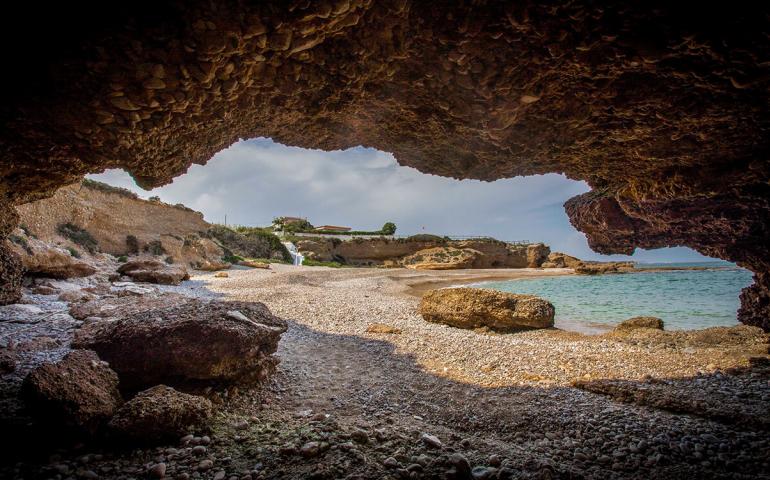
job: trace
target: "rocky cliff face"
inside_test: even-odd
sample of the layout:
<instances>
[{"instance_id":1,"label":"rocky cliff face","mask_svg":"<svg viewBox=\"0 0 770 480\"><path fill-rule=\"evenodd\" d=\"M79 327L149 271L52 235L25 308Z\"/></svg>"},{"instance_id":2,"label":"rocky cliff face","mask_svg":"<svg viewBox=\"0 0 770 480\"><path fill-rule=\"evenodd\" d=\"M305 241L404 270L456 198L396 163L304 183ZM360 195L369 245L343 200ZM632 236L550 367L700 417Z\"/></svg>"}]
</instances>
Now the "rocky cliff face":
<instances>
[{"instance_id":1,"label":"rocky cliff face","mask_svg":"<svg viewBox=\"0 0 770 480\"><path fill-rule=\"evenodd\" d=\"M363 145L393 152L400 163L431 173L459 178L493 179L552 172L587 181L595 190L568 203L567 210L574 224L587 233L593 247L607 253L630 252L636 247L686 245L711 255L736 261L756 272L756 285L745 292L741 320L770 328L768 241L770 222L768 80L770 5L745 2L730 8L693 2L507 2L454 2L450 4L404 0L271 1L255 3L163 0L148 7L132 3L106 8L91 3L41 8L29 1L3 31L0 47L11 72L0 97L0 196L4 205L0 233L7 236L14 222L11 206L50 194L86 173L113 167L126 168L145 186L161 185L240 138L267 136L289 145L334 149ZM17 289L15 260L6 251L0 254L4 301ZM30 39L27 33L33 21L39 34Z\"/></svg>"},{"instance_id":2,"label":"rocky cliff face","mask_svg":"<svg viewBox=\"0 0 770 480\"><path fill-rule=\"evenodd\" d=\"M122 193L117 187L111 191L77 183L58 190L51 198L18 206L21 225L29 232L44 241L52 242L60 239L59 225L70 223L84 229L96 240L101 251L117 255L132 254L142 250L151 242L160 240L160 236L177 237L180 244L187 235L205 233L209 227L202 214L182 206L175 206L145 200L131 196L129 192ZM174 243L170 237L165 239L168 244ZM127 241L128 235L134 238Z\"/></svg>"},{"instance_id":3,"label":"rocky cliff face","mask_svg":"<svg viewBox=\"0 0 770 480\"><path fill-rule=\"evenodd\" d=\"M336 239L310 238L296 242L298 248L306 257L320 261L336 261L353 266L371 266L406 267L422 269L499 268L536 268L541 266L550 253L550 248L541 243L526 245L515 245L492 239L453 241L434 236L418 236L402 239L356 239L344 242Z\"/></svg>"}]
</instances>

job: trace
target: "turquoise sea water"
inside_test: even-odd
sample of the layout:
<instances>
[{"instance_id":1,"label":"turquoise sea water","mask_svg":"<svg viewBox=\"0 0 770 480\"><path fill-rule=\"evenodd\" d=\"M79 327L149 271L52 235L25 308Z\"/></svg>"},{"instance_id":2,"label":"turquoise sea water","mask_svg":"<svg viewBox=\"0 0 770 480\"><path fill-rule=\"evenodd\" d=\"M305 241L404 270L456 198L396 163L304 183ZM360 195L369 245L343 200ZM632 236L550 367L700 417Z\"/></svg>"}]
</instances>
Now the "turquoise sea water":
<instances>
[{"instance_id":1,"label":"turquoise sea water","mask_svg":"<svg viewBox=\"0 0 770 480\"><path fill-rule=\"evenodd\" d=\"M551 301L556 309L555 327L570 330L597 333L605 331L625 319L636 316L653 316L663 318L666 330L696 329L714 326L729 326L737 324L736 313L739 306L739 295L741 289L751 284L751 272L723 262L680 264L637 264L638 269L677 266L707 266L709 270L642 271L637 273L593 276L580 276L576 275L481 283L477 286L509 292L536 295Z\"/></svg>"}]
</instances>

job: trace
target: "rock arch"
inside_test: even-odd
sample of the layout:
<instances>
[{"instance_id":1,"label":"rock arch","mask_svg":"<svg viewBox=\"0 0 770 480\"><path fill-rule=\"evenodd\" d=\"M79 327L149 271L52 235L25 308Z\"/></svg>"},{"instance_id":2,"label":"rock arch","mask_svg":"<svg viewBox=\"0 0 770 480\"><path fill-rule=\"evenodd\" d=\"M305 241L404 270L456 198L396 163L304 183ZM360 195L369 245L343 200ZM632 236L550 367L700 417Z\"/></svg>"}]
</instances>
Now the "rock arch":
<instances>
[{"instance_id":1,"label":"rock arch","mask_svg":"<svg viewBox=\"0 0 770 480\"><path fill-rule=\"evenodd\" d=\"M7 63L0 107L0 200L0 235L6 236L15 221L12 205L40 198L90 172L119 167L128 170L142 186L161 185L240 138L265 136L290 145L327 149L364 145L393 152L400 163L439 175L487 180L554 171L589 182L594 191L568 201L565 208L576 227L587 233L592 248L605 253L630 253L635 247L690 246L705 254L736 261L755 272L755 284L743 292L740 320L770 329L770 185L768 91L770 69L769 6L740 1L728 10L694 2L556 1L552 2L363 0L310 1L166 0L128 2L117 7L98 2L52 6L33 1L6 12L1 47ZM18 291L18 266L7 251L0 251L1 300L10 302Z\"/></svg>"}]
</instances>

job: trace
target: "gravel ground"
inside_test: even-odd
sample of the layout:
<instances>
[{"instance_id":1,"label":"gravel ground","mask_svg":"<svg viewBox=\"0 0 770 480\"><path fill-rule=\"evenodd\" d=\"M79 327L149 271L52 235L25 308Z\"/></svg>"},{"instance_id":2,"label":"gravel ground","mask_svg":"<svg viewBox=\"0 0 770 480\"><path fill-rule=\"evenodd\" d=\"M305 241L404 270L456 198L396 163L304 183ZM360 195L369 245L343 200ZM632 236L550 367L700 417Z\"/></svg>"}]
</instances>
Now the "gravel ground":
<instances>
[{"instance_id":1,"label":"gravel ground","mask_svg":"<svg viewBox=\"0 0 770 480\"><path fill-rule=\"evenodd\" d=\"M123 451L83 446L44 459L28 460L0 473L3 478L157 478L161 470L169 478L235 479L276 478L363 479L414 478L770 478L770 446L767 416L770 411L770 371L767 367L768 338L747 327L671 333L590 336L554 330L502 334L460 330L424 322L416 313L418 298L412 294L423 287L481 280L491 272L417 272L410 270L300 268L274 265L272 271L230 269L228 279L201 273L174 292L264 302L276 314L290 321L277 353L282 361L270 384L225 398L212 430L182 439L178 445ZM367 333L367 327L374 322L398 328L401 334ZM721 396L709 402L705 391Z\"/></svg>"}]
</instances>

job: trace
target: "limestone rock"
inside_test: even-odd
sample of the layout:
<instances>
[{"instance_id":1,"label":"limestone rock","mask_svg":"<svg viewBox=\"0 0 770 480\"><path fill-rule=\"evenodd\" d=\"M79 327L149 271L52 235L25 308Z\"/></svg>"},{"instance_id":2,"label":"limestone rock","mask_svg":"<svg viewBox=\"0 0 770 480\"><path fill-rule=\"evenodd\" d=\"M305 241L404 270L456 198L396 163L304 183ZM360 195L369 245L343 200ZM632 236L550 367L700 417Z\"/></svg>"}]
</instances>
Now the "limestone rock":
<instances>
[{"instance_id":1,"label":"limestone rock","mask_svg":"<svg viewBox=\"0 0 770 480\"><path fill-rule=\"evenodd\" d=\"M211 260L206 260L200 263L195 267L199 270L206 271L217 271L229 269L231 266L231 264L223 261Z\"/></svg>"},{"instance_id":2,"label":"limestone rock","mask_svg":"<svg viewBox=\"0 0 770 480\"><path fill-rule=\"evenodd\" d=\"M237 264L241 266L244 266L252 268L265 269L269 269L271 268L269 263L260 262L256 261L248 260L242 260L237 263Z\"/></svg>"},{"instance_id":3,"label":"limestone rock","mask_svg":"<svg viewBox=\"0 0 770 480\"><path fill-rule=\"evenodd\" d=\"M545 300L529 295L521 295L476 288L449 288L429 291L425 293L420 304L419 311L426 321L446 324L454 327L470 329L484 327L501 331L510 331L531 328L547 328L553 326L555 311L554 306Z\"/></svg>"},{"instance_id":4,"label":"limestone rock","mask_svg":"<svg viewBox=\"0 0 770 480\"><path fill-rule=\"evenodd\" d=\"M192 429L201 427L209 420L213 412L213 404L204 397L182 393L165 385L158 385L139 393L120 407L108 424L111 431L118 437L141 443L155 442L178 438L187 433Z\"/></svg>"},{"instance_id":5,"label":"limestone rock","mask_svg":"<svg viewBox=\"0 0 770 480\"><path fill-rule=\"evenodd\" d=\"M626 273L634 270L635 268L633 262L581 262L581 263L573 267L576 274L587 275L613 274L618 273Z\"/></svg>"},{"instance_id":6,"label":"limestone rock","mask_svg":"<svg viewBox=\"0 0 770 480\"><path fill-rule=\"evenodd\" d=\"M580 259L560 252L551 252L548 256L546 261L541 264L542 268L575 268L579 266L583 263Z\"/></svg>"},{"instance_id":7,"label":"limestone rock","mask_svg":"<svg viewBox=\"0 0 770 480\"><path fill-rule=\"evenodd\" d=\"M152 259L138 259L129 261L118 267L118 272L131 277L134 281L161 284L174 285L178 285L181 281L189 279L189 274L184 267L176 265L169 265L163 262Z\"/></svg>"},{"instance_id":8,"label":"limestone rock","mask_svg":"<svg viewBox=\"0 0 770 480\"><path fill-rule=\"evenodd\" d=\"M398 334L402 333L402 330L396 327L380 323L372 323L367 326L366 331L368 333L391 334Z\"/></svg>"},{"instance_id":9,"label":"limestone rock","mask_svg":"<svg viewBox=\"0 0 770 480\"><path fill-rule=\"evenodd\" d=\"M60 362L55 364L49 363L44 364L34 370L25 378L22 388L22 394L30 410L37 416L56 425L81 431L93 433L112 416L122 402L118 387L118 375L92 351L84 350L76 350L66 355Z\"/></svg>"},{"instance_id":10,"label":"limestone rock","mask_svg":"<svg viewBox=\"0 0 770 480\"><path fill-rule=\"evenodd\" d=\"M482 254L476 250L470 249L461 249L450 247L437 247L433 248L421 250L404 258L402 262L404 266L419 270L443 270L471 268L475 260Z\"/></svg>"},{"instance_id":11,"label":"limestone rock","mask_svg":"<svg viewBox=\"0 0 770 480\"><path fill-rule=\"evenodd\" d=\"M655 317L633 317L620 323L615 327L615 331L627 331L637 329L649 329L664 330L664 323L662 319Z\"/></svg>"},{"instance_id":12,"label":"limestone rock","mask_svg":"<svg viewBox=\"0 0 770 480\"><path fill-rule=\"evenodd\" d=\"M121 388L136 390L162 383L177 387L192 387L264 380L272 371L278 360L271 355L276 351L281 334L287 329L286 322L275 316L261 303L211 301L207 302L195 299L177 299L171 306L149 309L124 316L109 322L94 322L86 325L77 332L73 345L94 350L113 367L121 378Z\"/></svg>"},{"instance_id":13,"label":"limestone rock","mask_svg":"<svg viewBox=\"0 0 770 480\"><path fill-rule=\"evenodd\" d=\"M19 233L14 238L20 243L10 242L11 247L19 257L27 274L62 279L77 277L85 277L96 273L96 269L90 264L73 256L69 251L63 248Z\"/></svg>"}]
</instances>

